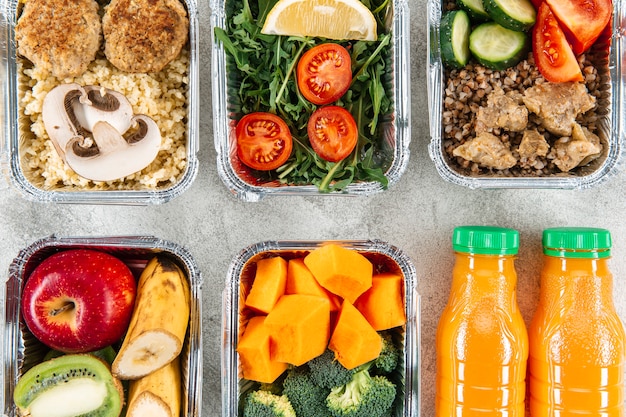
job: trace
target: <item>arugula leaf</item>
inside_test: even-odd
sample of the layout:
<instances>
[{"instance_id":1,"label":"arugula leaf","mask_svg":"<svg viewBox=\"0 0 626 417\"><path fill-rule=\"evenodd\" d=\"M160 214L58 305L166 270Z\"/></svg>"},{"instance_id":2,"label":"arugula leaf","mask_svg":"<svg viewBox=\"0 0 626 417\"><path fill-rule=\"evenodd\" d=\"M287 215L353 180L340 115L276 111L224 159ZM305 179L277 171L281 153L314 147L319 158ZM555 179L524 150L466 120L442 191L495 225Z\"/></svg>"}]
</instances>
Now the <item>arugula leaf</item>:
<instances>
[{"instance_id":1,"label":"arugula leaf","mask_svg":"<svg viewBox=\"0 0 626 417\"><path fill-rule=\"evenodd\" d=\"M268 14L273 7L277 2L279 0L259 0L259 14L257 20L257 26L262 27Z\"/></svg>"},{"instance_id":2,"label":"arugula leaf","mask_svg":"<svg viewBox=\"0 0 626 417\"><path fill-rule=\"evenodd\" d=\"M214 37L223 44L227 55L229 105L234 106L235 119L251 112L266 111L279 115L288 125L294 139L294 149L290 158L283 166L272 172L254 172L260 180L275 181L295 185L314 184L322 192L340 191L355 181L379 182L384 189L389 183L383 171L389 163L389 154L381 150L385 145L380 123L381 117L393 112L392 85L390 80L391 34L380 32L377 42L347 41L338 42L350 50L353 70L353 79L349 90L336 104L344 107L352 113L358 126L359 136L357 146L351 155L342 161L335 163L322 160L312 149L308 142L307 125L310 116L318 107L304 99L298 89L295 71L298 60L305 50L313 46L328 41L317 38L292 37L260 34L260 30L269 12L278 0L233 0L229 6L224 30L216 27ZM379 16L384 16L390 0L364 0L364 4L374 10L380 28L384 27Z\"/></svg>"}]
</instances>

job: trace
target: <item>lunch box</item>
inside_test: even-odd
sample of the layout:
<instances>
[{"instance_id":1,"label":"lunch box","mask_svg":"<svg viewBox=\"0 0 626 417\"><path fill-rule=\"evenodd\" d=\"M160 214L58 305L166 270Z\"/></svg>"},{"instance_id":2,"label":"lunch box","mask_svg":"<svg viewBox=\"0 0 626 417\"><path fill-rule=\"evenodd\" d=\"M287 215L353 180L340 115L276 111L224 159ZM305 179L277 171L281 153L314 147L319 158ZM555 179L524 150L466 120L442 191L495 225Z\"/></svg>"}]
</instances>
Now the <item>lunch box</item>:
<instances>
[{"instance_id":1,"label":"lunch box","mask_svg":"<svg viewBox=\"0 0 626 417\"><path fill-rule=\"evenodd\" d=\"M203 366L202 343L202 299L201 294L202 276L192 255L184 248L175 243L150 236L73 237L58 237L53 235L36 241L19 252L10 265L3 296L5 302L3 319L4 337L2 357L4 358L2 400L4 416L18 416L13 400L13 393L16 384L23 372L42 360L48 349L29 332L21 316L20 307L23 287L32 271L40 262L53 254L70 249L88 249L106 252L122 260L131 270L137 279L149 260L156 254L164 254L178 264L189 280L190 294L190 316L187 334L181 355L181 370L183 377L182 385L181 416L188 417L197 417L201 415L202 401L202 372Z\"/></svg>"},{"instance_id":2,"label":"lunch box","mask_svg":"<svg viewBox=\"0 0 626 417\"><path fill-rule=\"evenodd\" d=\"M287 259L303 256L324 244L333 243L358 252L367 257L380 271L397 272L404 276L404 294L407 323L398 331L404 350L401 360L402 364L397 389L404 391L404 401L395 403L391 416L419 416L420 408L420 330L419 295L417 291L417 279L415 267L410 259L401 249L381 240L347 240L345 241L263 241L244 248L232 259L228 271L223 292L222 343L221 367L222 371L222 417L231 417L239 415L241 399L258 384L242 378L241 364L236 349L247 318L242 313L245 296L251 287L256 269L255 263L259 260L274 255L279 255Z\"/></svg>"},{"instance_id":3,"label":"lunch box","mask_svg":"<svg viewBox=\"0 0 626 417\"><path fill-rule=\"evenodd\" d=\"M234 132L238 115L235 95L241 81L236 79L228 69L232 61L221 43L215 38L215 28L225 28L228 9L233 7L230 0L211 0L212 71L213 125L218 174L228 190L237 197L245 201L257 201L267 196L286 195L369 195L381 192L385 189L380 182L356 181L339 191L321 192L313 183L296 185L285 184L276 179L262 179L238 160ZM381 116L381 127L382 131L377 158L381 158L380 165L385 167L384 174L388 181L387 188L397 182L406 169L409 157L409 144L411 139L410 118L410 110L409 5L406 0L391 0L388 6L387 30L392 34L391 44L392 52L388 80L393 97L393 109L390 115Z\"/></svg>"},{"instance_id":4,"label":"lunch box","mask_svg":"<svg viewBox=\"0 0 626 417\"><path fill-rule=\"evenodd\" d=\"M184 96L183 121L184 139L176 132L174 137L162 138L158 167L146 174L133 180L133 186L128 186L127 178L110 183L72 180L62 177L57 181L48 180L39 172L47 165L40 165L38 155L30 155L35 152L26 148L35 141L35 135L31 130L31 121L20 101L23 95L31 92L29 77L20 70L22 64L30 65L26 59L18 55L15 37L15 27L24 3L16 0L0 0L0 43L5 46L0 53L2 58L1 87L5 99L2 105L1 120L4 127L0 139L0 167L7 183L0 188L13 188L27 200L41 202L97 204L144 205L162 204L180 195L190 187L198 173L199 121L199 89L198 56L199 45L197 4L195 0L183 0L189 20L189 31L186 45L182 48L188 50L188 68L178 88L184 90L174 93ZM167 161L178 157L175 166ZM55 165L52 172L58 172L59 168ZM151 176L155 176L154 183L150 180ZM172 141L176 149L171 146Z\"/></svg>"},{"instance_id":5,"label":"lunch box","mask_svg":"<svg viewBox=\"0 0 626 417\"><path fill-rule=\"evenodd\" d=\"M442 178L451 183L475 189L519 188L556 189L586 189L600 184L620 171L623 165L626 108L624 104L624 66L626 59L623 45L624 41L624 33L621 29L626 21L626 13L623 0L613 0L612 34L608 56L601 52L593 54L597 59L591 62L598 71L600 97L595 112L598 118L595 122L597 129L596 133L603 145L603 149L599 157L586 165L577 167L568 172L556 172L538 176L530 174L516 174L487 169L477 172L459 165L445 149L451 147L452 139L446 139L443 124L445 91L448 87L440 50L440 23L444 5L442 0L427 0L428 34L427 79L430 132L429 155ZM592 46L599 51L603 51L606 44Z\"/></svg>"}]
</instances>

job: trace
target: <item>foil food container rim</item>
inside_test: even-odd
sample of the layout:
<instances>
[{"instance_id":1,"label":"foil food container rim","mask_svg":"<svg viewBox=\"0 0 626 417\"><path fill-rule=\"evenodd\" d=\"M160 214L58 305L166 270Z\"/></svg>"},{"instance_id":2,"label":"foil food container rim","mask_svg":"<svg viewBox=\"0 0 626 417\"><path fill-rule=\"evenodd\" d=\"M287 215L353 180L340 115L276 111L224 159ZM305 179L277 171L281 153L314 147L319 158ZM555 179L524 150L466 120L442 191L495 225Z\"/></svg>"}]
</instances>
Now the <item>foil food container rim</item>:
<instances>
[{"instance_id":1,"label":"foil food container rim","mask_svg":"<svg viewBox=\"0 0 626 417\"><path fill-rule=\"evenodd\" d=\"M212 49L212 70L213 136L219 177L232 195L244 201L255 202L269 196L305 196L310 195L347 196L370 195L386 191L379 182L359 182L351 184L340 192L320 193L316 186L310 185L266 186L249 184L238 175L230 161L229 124L226 60L226 53L223 47L214 36L215 27L224 28L226 17L225 7L228 0L210 0L211 13L210 18ZM395 157L386 173L389 183L387 189L398 182L408 166L410 154L409 145L411 141L410 50L410 35L409 31L410 13L408 0L393 0L392 5L393 17L390 28L392 33L394 101L393 120L395 141L394 145Z\"/></svg>"},{"instance_id":2,"label":"foil food container rim","mask_svg":"<svg viewBox=\"0 0 626 417\"><path fill-rule=\"evenodd\" d=\"M452 168L443 154L442 124L441 119L443 104L444 70L439 49L439 23L442 13L443 0L427 0L427 87L430 130L430 141L428 145L428 153L441 177L448 182L472 189L560 189L581 190L598 186L623 170L624 160L624 137L626 133L626 93L625 89L626 55L624 40L626 33L622 29L626 21L626 8L623 0L614 0L613 5L614 9L612 25L613 29L611 48L608 58L608 73L610 77L611 98L610 103L610 126L606 127L610 146L602 165L587 175L573 176L519 177L487 176L475 176L463 175Z\"/></svg>"},{"instance_id":3,"label":"foil food container rim","mask_svg":"<svg viewBox=\"0 0 626 417\"><path fill-rule=\"evenodd\" d=\"M184 193L192 184L196 178L199 170L198 152L199 146L199 54L199 26L197 0L181 0L186 5L189 21L188 41L190 54L187 93L188 99L186 129L187 144L185 172L177 183L167 188L150 190L89 190L83 191L75 189L68 190L62 189L44 190L36 186L25 176L21 166L19 151L19 140L20 132L18 100L19 76L17 72L17 49L14 30L17 19L19 0L0 0L0 43L3 47L0 52L0 87L5 93L0 116L4 126L0 140L0 170L6 180L6 184L0 185L0 189L10 186L28 201L47 203L117 205L156 205L168 202Z\"/></svg>"},{"instance_id":4,"label":"foil food container rim","mask_svg":"<svg viewBox=\"0 0 626 417\"><path fill-rule=\"evenodd\" d=\"M420 338L421 333L420 310L420 296L417 290L418 279L416 269L410 257L398 247L379 239L367 240L289 240L277 241L273 240L263 241L245 247L231 260L226 277L222 298L223 309L222 314L222 345L221 350L222 388L222 417L237 416L241 390L239 376L239 362L235 347L237 342L239 329L239 294L241 274L248 263L257 256L268 253L286 253L307 252L325 244L335 243L360 252L382 255L395 263L404 276L407 322L404 328L404 396L403 410L404 416L419 417L420 413L421 377L421 359Z\"/></svg>"},{"instance_id":5,"label":"foil food container rim","mask_svg":"<svg viewBox=\"0 0 626 417\"><path fill-rule=\"evenodd\" d=\"M0 394L5 416L17 416L17 411L13 401L13 391L24 366L28 363L27 348L35 342L41 345L28 331L20 316L20 308L21 292L26 276L38 261L58 251L76 248L87 248L105 251L122 258L136 275L154 253L165 253L179 264L189 279L191 296L190 321L185 343L181 353L183 378L182 417L193 417L201 415L202 398L202 304L201 291L203 280L202 275L191 253L185 248L175 243L152 236L74 236L61 237L50 235L34 242L20 251L9 266L8 277L2 289L5 304L2 318L4 330L4 340L2 346L4 385Z\"/></svg>"}]
</instances>

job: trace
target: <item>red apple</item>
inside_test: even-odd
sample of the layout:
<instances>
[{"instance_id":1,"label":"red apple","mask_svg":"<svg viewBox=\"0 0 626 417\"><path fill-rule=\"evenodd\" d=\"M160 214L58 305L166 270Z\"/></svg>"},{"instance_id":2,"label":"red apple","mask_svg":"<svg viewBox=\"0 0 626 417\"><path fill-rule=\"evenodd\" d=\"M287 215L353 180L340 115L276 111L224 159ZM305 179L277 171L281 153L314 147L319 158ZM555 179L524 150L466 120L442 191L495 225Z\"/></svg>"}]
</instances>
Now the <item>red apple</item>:
<instances>
[{"instance_id":1,"label":"red apple","mask_svg":"<svg viewBox=\"0 0 626 417\"><path fill-rule=\"evenodd\" d=\"M68 353L76 353L94 351L117 342L126 332L133 309L136 292L136 284L132 272L121 260L109 254L95 250L75 249L57 253L47 258L36 267L25 283L22 296L22 312L24 321L33 335L49 347Z\"/></svg>"}]
</instances>

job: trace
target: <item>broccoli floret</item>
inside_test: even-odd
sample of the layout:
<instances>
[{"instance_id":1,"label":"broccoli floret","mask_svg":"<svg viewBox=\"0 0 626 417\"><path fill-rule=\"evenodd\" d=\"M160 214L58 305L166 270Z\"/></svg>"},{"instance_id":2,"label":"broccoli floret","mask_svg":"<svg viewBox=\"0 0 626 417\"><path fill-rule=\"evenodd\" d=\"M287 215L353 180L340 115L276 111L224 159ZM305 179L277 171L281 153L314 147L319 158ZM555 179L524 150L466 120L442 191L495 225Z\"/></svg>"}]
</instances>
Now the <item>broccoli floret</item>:
<instances>
[{"instance_id":1,"label":"broccoli floret","mask_svg":"<svg viewBox=\"0 0 626 417\"><path fill-rule=\"evenodd\" d=\"M333 417L380 417L387 416L392 405L395 399L396 391L395 385L384 376L371 376L367 368L363 368L354 374L352 380L343 386L337 387L332 389L326 400L327 407Z\"/></svg>"},{"instance_id":2,"label":"broccoli floret","mask_svg":"<svg viewBox=\"0 0 626 417\"><path fill-rule=\"evenodd\" d=\"M373 361L373 367L376 372L380 374L388 374L395 370L398 364L400 355L400 351L394 343L391 333L387 332L379 332L382 340L382 347L380 355Z\"/></svg>"},{"instance_id":3,"label":"broccoli floret","mask_svg":"<svg viewBox=\"0 0 626 417\"><path fill-rule=\"evenodd\" d=\"M309 367L305 365L291 368L288 371L283 383L283 394L287 396L293 407L298 417L329 417L330 414L326 406L326 398L330 391L329 389L325 389L315 384L311 377Z\"/></svg>"},{"instance_id":4,"label":"broccoli floret","mask_svg":"<svg viewBox=\"0 0 626 417\"><path fill-rule=\"evenodd\" d=\"M243 413L243 417L296 417L296 414L288 398L284 395L278 395L265 390L258 390L250 392L246 397L246 400L244 404Z\"/></svg>"},{"instance_id":5,"label":"broccoli floret","mask_svg":"<svg viewBox=\"0 0 626 417\"><path fill-rule=\"evenodd\" d=\"M329 349L327 349L323 354L313 359L308 362L311 377L314 383L324 388L330 389L339 386L347 384L352 378L356 370L349 370L336 360L334 352Z\"/></svg>"}]
</instances>

